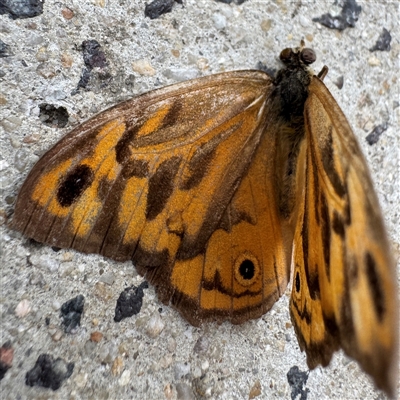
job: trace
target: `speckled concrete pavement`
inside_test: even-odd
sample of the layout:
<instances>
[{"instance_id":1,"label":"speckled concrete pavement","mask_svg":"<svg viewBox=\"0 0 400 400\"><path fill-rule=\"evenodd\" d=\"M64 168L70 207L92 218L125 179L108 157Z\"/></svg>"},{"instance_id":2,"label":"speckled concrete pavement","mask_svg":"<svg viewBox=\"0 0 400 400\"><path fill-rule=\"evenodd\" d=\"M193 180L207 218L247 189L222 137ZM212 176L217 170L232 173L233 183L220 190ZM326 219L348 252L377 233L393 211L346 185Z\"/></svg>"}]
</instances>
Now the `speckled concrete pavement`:
<instances>
[{"instance_id":1,"label":"speckled concrete pavement","mask_svg":"<svg viewBox=\"0 0 400 400\"><path fill-rule=\"evenodd\" d=\"M302 37L316 50L318 58L314 68L318 71L325 63L330 69L325 82L349 119L370 166L396 258L399 259L400 147L399 122L399 7L397 1L361 2L362 11L354 27L338 32L311 20L328 12L339 14L340 8L332 1L247 1L240 5L206 0L184 0L184 6L174 3L172 12L153 20L144 16L145 1L110 0L64 1L46 0L42 14L32 18L12 20L7 14L0 16L0 38L5 44L0 61L0 146L1 290L0 294L1 344L10 341L14 350L12 365L0 383L0 398L5 399L203 399L291 398L292 389L288 383L287 373L294 365L307 372L304 352L300 352L290 320L287 293L264 318L238 326L207 324L200 328L191 327L175 310L160 304L152 287L144 290L143 306L139 314L115 324L113 319L116 300L125 287L142 282L130 262L119 263L94 255L85 255L66 250L55 252L52 248L33 243L6 227L19 187L38 157L74 126L107 107L140 93L178 81L228 70L255 68L260 61L270 68L279 68L277 57L283 48L297 46ZM310 371L304 391L308 399L385 399L355 363L338 352L329 367ZM25 376L43 352L75 364L72 374L57 391L25 385ZM98 40L108 64L101 74L94 70L86 88L76 89L84 73L85 66L80 47L84 40ZM61 304L81 293L86 299L80 327L75 334L64 334L59 316ZM69 114L69 121L64 128L46 125L39 113L41 103L65 107ZM391 51L370 52L384 27L392 34ZM374 145L367 144L366 137L377 125L388 125Z\"/></svg>"}]
</instances>

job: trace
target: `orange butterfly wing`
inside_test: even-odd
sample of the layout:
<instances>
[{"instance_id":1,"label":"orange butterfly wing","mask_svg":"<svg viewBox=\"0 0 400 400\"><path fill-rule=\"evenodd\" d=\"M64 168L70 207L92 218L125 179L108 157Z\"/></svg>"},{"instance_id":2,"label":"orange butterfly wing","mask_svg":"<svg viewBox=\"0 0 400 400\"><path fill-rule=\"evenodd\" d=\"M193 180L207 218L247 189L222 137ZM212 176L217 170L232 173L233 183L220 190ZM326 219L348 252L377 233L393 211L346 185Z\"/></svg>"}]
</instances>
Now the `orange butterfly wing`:
<instances>
[{"instance_id":1,"label":"orange butterfly wing","mask_svg":"<svg viewBox=\"0 0 400 400\"><path fill-rule=\"evenodd\" d=\"M293 288L290 309L300 347L307 352L307 360L310 368L314 368L319 364L328 365L334 351L342 347L347 354L357 360L365 371L372 375L377 386L394 396L397 379L398 324L397 305L397 291L395 265L390 253L378 202L366 164L357 142L345 117L326 87L317 77L313 77L304 110L307 144L303 151L305 158L305 183L295 235Z\"/></svg>"},{"instance_id":2,"label":"orange butterfly wing","mask_svg":"<svg viewBox=\"0 0 400 400\"><path fill-rule=\"evenodd\" d=\"M272 183L266 179L273 166L267 159L274 152L266 137L259 145L268 120L269 95L274 86L268 75L259 71L243 71L211 76L153 91L118 105L96 116L74 130L53 147L33 168L21 189L15 209L13 227L40 242L90 253L98 253L117 260L132 260L137 268L157 289L160 298L165 302L171 301L195 325L205 318L226 319L241 322L248 318L240 314L260 315L272 306L287 284L288 258L281 242L281 228L276 213L275 198L267 193L273 191ZM248 169L257 148L259 161ZM249 267L254 275L249 280ZM248 308L254 304L256 313ZM264 204L270 198L271 204Z\"/></svg>"},{"instance_id":3,"label":"orange butterfly wing","mask_svg":"<svg viewBox=\"0 0 400 400\"><path fill-rule=\"evenodd\" d=\"M221 220L205 246L205 250L194 257L176 260L172 271L171 282L175 292L171 301L191 323L196 325L205 320L229 320L234 323L242 323L250 319L259 317L268 311L284 292L289 279L293 233L288 221L280 216L275 186L273 178L276 172L275 155L279 131L274 128L275 124L271 122L265 131L247 172L243 177L233 198L229 203ZM194 316L192 309L198 310Z\"/></svg>"}]
</instances>

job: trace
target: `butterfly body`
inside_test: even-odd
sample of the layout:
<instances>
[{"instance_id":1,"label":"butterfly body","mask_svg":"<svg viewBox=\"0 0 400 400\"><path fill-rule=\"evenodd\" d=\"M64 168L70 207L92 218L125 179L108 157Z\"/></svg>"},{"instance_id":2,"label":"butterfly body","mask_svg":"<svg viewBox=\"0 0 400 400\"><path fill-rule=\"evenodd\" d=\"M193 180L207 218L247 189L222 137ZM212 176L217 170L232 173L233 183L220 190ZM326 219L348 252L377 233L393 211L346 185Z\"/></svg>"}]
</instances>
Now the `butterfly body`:
<instances>
[{"instance_id":1,"label":"butterfly body","mask_svg":"<svg viewBox=\"0 0 400 400\"><path fill-rule=\"evenodd\" d=\"M208 320L242 322L266 313L287 288L293 263L293 284L290 312L300 346L306 352L310 368L328 364L334 351L341 347L372 375L377 385L393 395L397 371L397 291L394 261L390 254L379 206L365 162L347 120L323 83L308 67L316 58L311 49L283 50L280 59L287 65L273 78L260 71L239 71L220 74L174 85L147 93L103 112L73 130L44 155L31 171L20 192L15 209L13 228L40 242L90 253L98 253L117 260L132 260L138 271L155 286L160 299L175 306L194 326Z\"/></svg>"}]
</instances>

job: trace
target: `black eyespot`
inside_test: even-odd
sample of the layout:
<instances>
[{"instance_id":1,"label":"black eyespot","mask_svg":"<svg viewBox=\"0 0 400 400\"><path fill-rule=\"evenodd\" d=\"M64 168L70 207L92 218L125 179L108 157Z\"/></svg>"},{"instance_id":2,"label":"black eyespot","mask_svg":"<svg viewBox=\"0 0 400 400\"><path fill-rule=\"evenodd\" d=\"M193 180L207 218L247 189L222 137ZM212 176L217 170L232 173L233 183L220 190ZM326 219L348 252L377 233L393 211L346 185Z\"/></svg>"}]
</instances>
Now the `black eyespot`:
<instances>
[{"instance_id":1,"label":"black eyespot","mask_svg":"<svg viewBox=\"0 0 400 400\"><path fill-rule=\"evenodd\" d=\"M246 259L240 264L239 271L240 274L243 279L249 280L253 278L255 273L255 267L252 261L247 259Z\"/></svg>"},{"instance_id":2,"label":"black eyespot","mask_svg":"<svg viewBox=\"0 0 400 400\"><path fill-rule=\"evenodd\" d=\"M76 167L70 172L68 174L60 185L57 191L57 199L59 204L63 207L69 207L76 201L77 201L84 192L92 183L94 179L94 173L88 165L82 164Z\"/></svg>"},{"instance_id":3,"label":"black eyespot","mask_svg":"<svg viewBox=\"0 0 400 400\"><path fill-rule=\"evenodd\" d=\"M301 53L300 57L304 64L308 65L314 63L316 60L316 56L315 51L309 48L304 48L301 52Z\"/></svg>"}]
</instances>

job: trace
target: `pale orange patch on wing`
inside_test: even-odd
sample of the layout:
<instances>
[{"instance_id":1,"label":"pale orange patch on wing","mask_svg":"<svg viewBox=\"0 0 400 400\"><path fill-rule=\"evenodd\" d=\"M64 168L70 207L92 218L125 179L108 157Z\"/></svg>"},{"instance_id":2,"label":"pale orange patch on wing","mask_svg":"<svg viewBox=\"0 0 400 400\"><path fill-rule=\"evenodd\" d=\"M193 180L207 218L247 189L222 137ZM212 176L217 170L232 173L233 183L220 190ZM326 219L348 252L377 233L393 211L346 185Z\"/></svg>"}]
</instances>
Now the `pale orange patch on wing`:
<instances>
[{"instance_id":1,"label":"pale orange patch on wing","mask_svg":"<svg viewBox=\"0 0 400 400\"><path fill-rule=\"evenodd\" d=\"M227 310L227 311L232 309L232 296L222 293L217 290L212 290L202 289L201 292L200 303L200 307L205 310Z\"/></svg>"},{"instance_id":2,"label":"pale orange patch on wing","mask_svg":"<svg viewBox=\"0 0 400 400\"><path fill-rule=\"evenodd\" d=\"M200 291L200 287L199 283L202 279L204 257L203 255L199 255L194 258L189 260L181 261L176 261L173 268L171 276L171 282L174 288L183 293L187 296L193 299L197 299Z\"/></svg>"},{"instance_id":3,"label":"pale orange patch on wing","mask_svg":"<svg viewBox=\"0 0 400 400\"><path fill-rule=\"evenodd\" d=\"M74 209L72 215L72 222L74 233L79 237L83 237L87 235L93 226L95 222L102 205L102 202L98 199L97 194L97 185L92 185L82 196L76 207Z\"/></svg>"},{"instance_id":4,"label":"pale orange patch on wing","mask_svg":"<svg viewBox=\"0 0 400 400\"><path fill-rule=\"evenodd\" d=\"M57 192L57 187L60 179L66 172L70 167L72 163L72 159L69 159L60 164L48 173L42 176L35 187L32 193L32 200L36 201L39 205L43 207L47 207L49 212L54 215L64 216L68 214L69 210L60 206L55 196Z\"/></svg>"},{"instance_id":5,"label":"pale orange patch on wing","mask_svg":"<svg viewBox=\"0 0 400 400\"><path fill-rule=\"evenodd\" d=\"M98 142L92 155L81 161L81 164L86 164L94 171L96 171L96 181L100 181L104 177L111 181L115 180L121 168L119 164L115 160L115 152L111 150L115 147L125 131L126 127L122 120L116 119L104 125L97 137Z\"/></svg>"},{"instance_id":6,"label":"pale orange patch on wing","mask_svg":"<svg viewBox=\"0 0 400 400\"><path fill-rule=\"evenodd\" d=\"M171 107L172 103L169 103L164 105L157 109L157 111L151 116L147 119L140 129L137 134L137 137L143 137L155 132L159 127L162 123L165 117L168 113Z\"/></svg>"},{"instance_id":7,"label":"pale orange patch on wing","mask_svg":"<svg viewBox=\"0 0 400 400\"><path fill-rule=\"evenodd\" d=\"M137 242L146 221L145 215L146 209L146 201L148 188L147 179L132 177L127 182L122 194L120 204L118 215L118 222L121 227L126 227L123 239L123 244L133 243Z\"/></svg>"}]
</instances>

